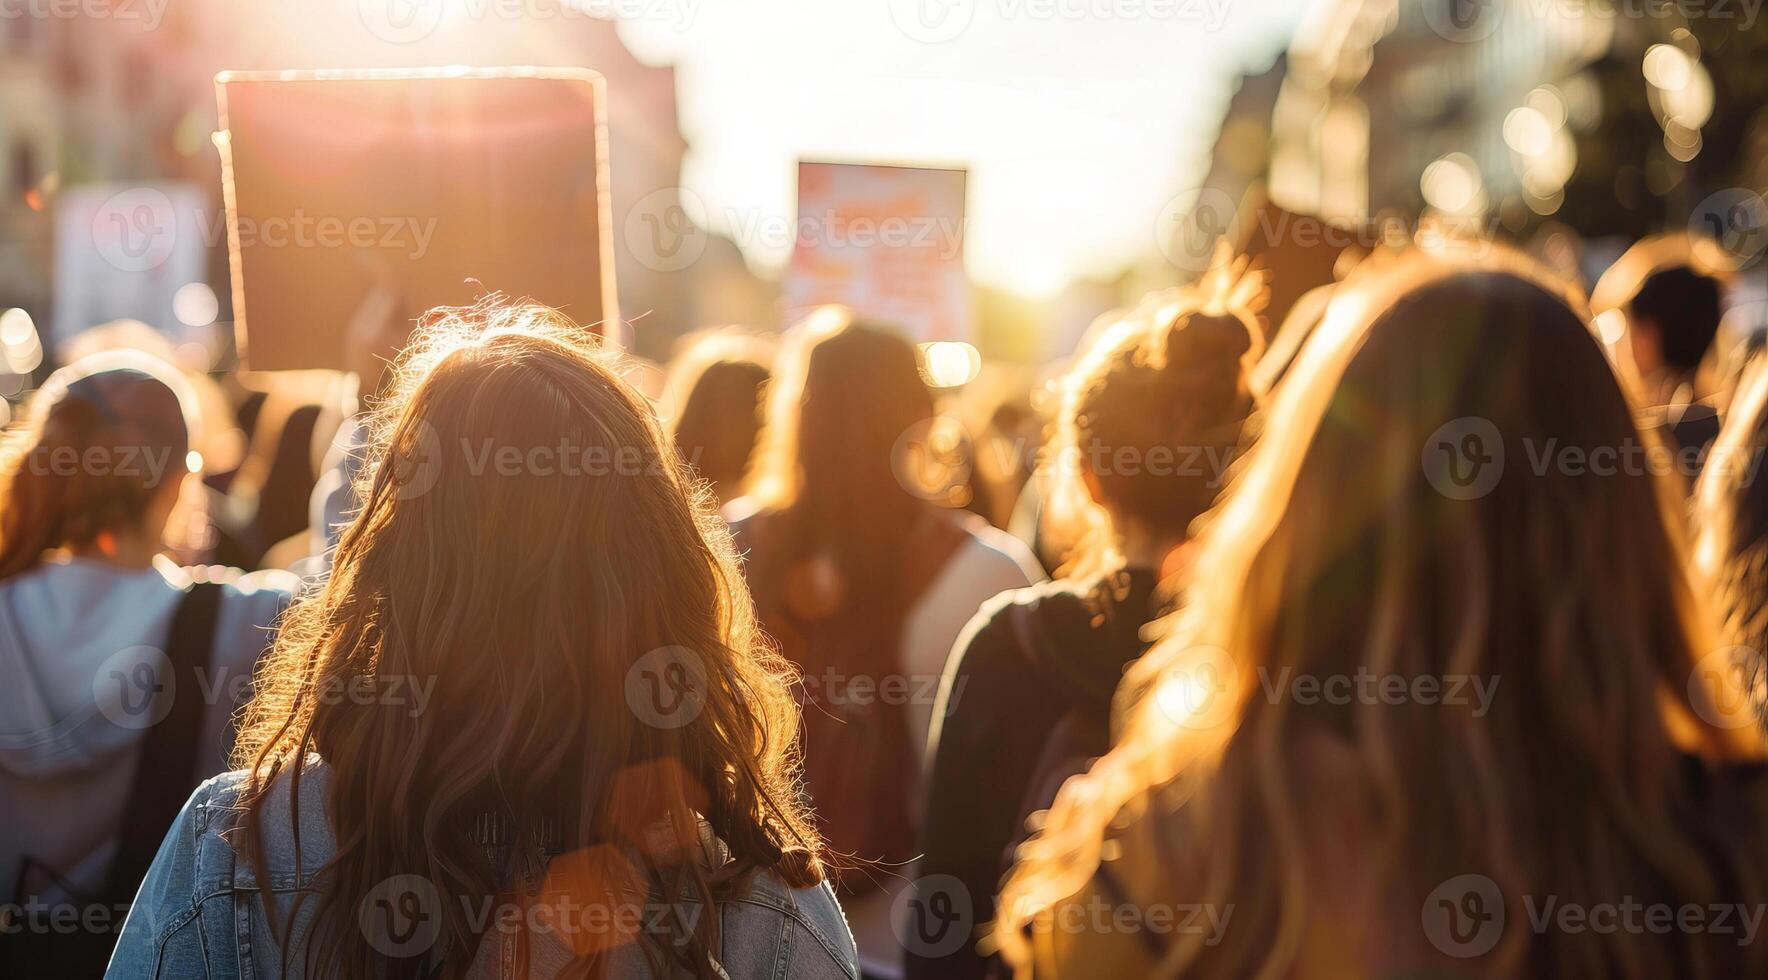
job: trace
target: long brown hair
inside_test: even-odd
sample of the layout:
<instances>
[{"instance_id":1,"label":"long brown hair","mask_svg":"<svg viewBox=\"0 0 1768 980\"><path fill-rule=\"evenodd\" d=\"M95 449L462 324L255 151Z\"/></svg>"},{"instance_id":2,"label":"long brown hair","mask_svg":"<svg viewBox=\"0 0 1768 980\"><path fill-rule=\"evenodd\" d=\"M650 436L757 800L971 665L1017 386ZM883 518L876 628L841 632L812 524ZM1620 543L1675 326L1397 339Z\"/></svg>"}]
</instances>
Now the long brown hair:
<instances>
[{"instance_id":1,"label":"long brown hair","mask_svg":"<svg viewBox=\"0 0 1768 980\"><path fill-rule=\"evenodd\" d=\"M1760 757L1760 739L1715 722L1716 701L1689 677L1715 640L1707 610L1691 585L1671 487L1650 470L1531 465L1554 447L1649 447L1574 297L1521 259L1445 257L1415 260L1339 299L1276 396L1259 443L1202 538L1179 613L1118 691L1125 726L1116 749L1066 788L1007 883L996 933L1014 964L1030 962L1025 926L1085 884L1116 845L1110 827L1141 826L1154 842L1153 898L1232 908L1231 928L1213 945L1201 934L1177 935L1160 960L1160 975L1267 977L1332 973L1319 944L1350 950L1350 972L1420 965L1368 963L1385 952L1433 960L1417 924L1428 892L1466 873L1485 875L1513 915L1494 948L1460 964L1483 975L1722 976L1714 947L1616 931L1531 937L1519 897L1553 895L1566 905L1671 895L1686 901L1764 898L1762 833L1754 827L1717 855L1687 825L1695 806L1684 751L1713 762ZM1361 672L1403 678L1460 676L1501 682L1482 717L1475 699L1329 704L1266 693L1282 676L1355 677ZM1444 471L1444 442L1487 467ZM1337 901L1347 894L1374 895L1374 906ZM1761 976L1764 951L1743 951Z\"/></svg>"},{"instance_id":2,"label":"long brown hair","mask_svg":"<svg viewBox=\"0 0 1768 980\"><path fill-rule=\"evenodd\" d=\"M0 445L0 581L34 568L48 551L91 546L101 535L139 524L167 483L185 476L195 419L193 398L174 368L146 355L118 350L84 357L51 375Z\"/></svg>"},{"instance_id":3,"label":"long brown hair","mask_svg":"<svg viewBox=\"0 0 1768 980\"><path fill-rule=\"evenodd\" d=\"M731 331L714 331L683 339L684 349L670 364L666 390L674 401L667 426L678 451L723 502L741 493L761 431L763 401L771 373L772 350L764 340Z\"/></svg>"},{"instance_id":4,"label":"long brown hair","mask_svg":"<svg viewBox=\"0 0 1768 980\"><path fill-rule=\"evenodd\" d=\"M902 574L916 525L930 507L903 479L902 454L906 439L935 416L934 398L922 378L916 348L900 335L867 324L828 319L801 324L787 339L770 396L760 458L752 477L752 497L776 518L781 565L818 557L828 560L836 575L835 616L856 649L870 651L858 671L881 677L894 671L901 620L909 600Z\"/></svg>"},{"instance_id":5,"label":"long brown hair","mask_svg":"<svg viewBox=\"0 0 1768 980\"><path fill-rule=\"evenodd\" d=\"M707 904L738 875L763 868L797 887L822 880L821 845L798 795L795 708L788 693L789 672L760 636L725 527L685 471L647 404L620 376L618 360L591 335L543 308L489 303L436 318L401 356L395 388L372 422L373 455L360 486L361 509L345 531L324 589L291 608L260 678L235 754L252 772L245 796L248 835L267 818L273 782L289 780L291 817L312 752L330 767L327 812L338 846L321 870L308 964L336 964L340 977L377 977L377 955L357 927L357 911L376 884L396 875L421 875L446 897L492 897L504 886L473 831L489 827L519 855L565 853L557 862L606 866L610 848L638 853L634 871L672 903L686 893ZM694 975L716 974L717 915L701 915L688 936L644 937L647 956L663 948ZM472 960L478 938L463 908L449 901L441 911L442 975L460 976ZM654 715L641 696L644 671L688 682L687 714ZM680 858L702 814L732 858L712 871ZM402 677L432 680L434 691L421 713L395 698L337 697L338 690L383 690ZM579 974L606 968L605 949L577 949ZM250 852L263 872L261 840Z\"/></svg>"}]
</instances>

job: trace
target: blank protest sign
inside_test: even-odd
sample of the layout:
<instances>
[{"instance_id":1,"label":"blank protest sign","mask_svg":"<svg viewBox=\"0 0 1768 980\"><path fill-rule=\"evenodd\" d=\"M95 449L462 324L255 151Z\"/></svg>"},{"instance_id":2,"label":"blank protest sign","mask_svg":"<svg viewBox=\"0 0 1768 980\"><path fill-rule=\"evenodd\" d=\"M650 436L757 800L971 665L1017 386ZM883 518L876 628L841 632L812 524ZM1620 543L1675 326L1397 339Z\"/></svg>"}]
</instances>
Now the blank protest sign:
<instances>
[{"instance_id":1,"label":"blank protest sign","mask_svg":"<svg viewBox=\"0 0 1768 980\"><path fill-rule=\"evenodd\" d=\"M610 232L604 99L601 76L588 70L528 68L223 73L217 77L222 129L216 140L222 154L236 328L249 367L259 370L341 367L345 326L377 276L388 276L401 293L403 318L414 319L433 306L467 304L490 290L535 299L586 325L617 317Z\"/></svg>"}]
</instances>

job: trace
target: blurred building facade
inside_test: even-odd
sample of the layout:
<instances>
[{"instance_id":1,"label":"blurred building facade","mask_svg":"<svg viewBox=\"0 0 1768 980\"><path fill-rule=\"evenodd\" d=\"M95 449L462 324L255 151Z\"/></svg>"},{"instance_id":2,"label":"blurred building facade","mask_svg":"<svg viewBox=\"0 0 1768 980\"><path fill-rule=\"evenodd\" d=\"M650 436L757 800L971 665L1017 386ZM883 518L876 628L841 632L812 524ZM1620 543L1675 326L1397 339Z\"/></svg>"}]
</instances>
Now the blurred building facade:
<instances>
[{"instance_id":1,"label":"blurred building facade","mask_svg":"<svg viewBox=\"0 0 1768 980\"><path fill-rule=\"evenodd\" d=\"M1768 117L1761 108L1768 93L1768 24L1732 17L1685 20L1673 5L1617 5L1605 0L1487 0L1329 0L1311 8L1282 59L1268 71L1248 75L1228 107L1203 188L1241 199L1246 187L1267 187L1269 199L1283 209L1368 232L1385 215L1412 222L1426 212L1468 222L1474 228L1523 236L1551 219L1588 235L1632 238L1687 223L1703 198L1731 186L1763 193Z\"/></svg>"},{"instance_id":2,"label":"blurred building facade","mask_svg":"<svg viewBox=\"0 0 1768 980\"><path fill-rule=\"evenodd\" d=\"M1551 88L1609 49L1618 19L1581 13L1576 3L1546 5L1500 0L1480 5L1451 0L1347 0L1325 5L1294 39L1289 52L1290 70L1274 113L1271 194L1286 206L1336 220L1362 221L1387 209L1415 215L1427 205L1450 214L1475 216L1518 197L1533 197L1543 210L1569 174L1566 126L1596 121L1572 115L1563 90ZM1544 131L1529 134L1536 161L1514 159L1504 131L1512 112L1538 101ZM1564 14L1540 17L1540 9Z\"/></svg>"},{"instance_id":3,"label":"blurred building facade","mask_svg":"<svg viewBox=\"0 0 1768 980\"><path fill-rule=\"evenodd\" d=\"M49 300L50 238L43 184L57 157L59 130L53 111L53 89L48 24L29 15L0 19L0 310L19 306L39 318L45 313Z\"/></svg>"}]
</instances>

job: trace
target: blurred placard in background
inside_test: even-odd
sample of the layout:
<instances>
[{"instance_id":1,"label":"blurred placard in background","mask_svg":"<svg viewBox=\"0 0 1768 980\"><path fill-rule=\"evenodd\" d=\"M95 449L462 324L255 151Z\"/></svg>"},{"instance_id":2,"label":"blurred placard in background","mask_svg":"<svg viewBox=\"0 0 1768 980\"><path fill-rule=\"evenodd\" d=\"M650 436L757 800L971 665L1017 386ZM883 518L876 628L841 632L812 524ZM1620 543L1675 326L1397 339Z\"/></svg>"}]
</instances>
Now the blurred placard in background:
<instances>
[{"instance_id":1,"label":"blurred placard in background","mask_svg":"<svg viewBox=\"0 0 1768 980\"><path fill-rule=\"evenodd\" d=\"M176 314L174 300L181 288L193 283L205 291L207 248L220 227L197 186L178 182L83 185L63 190L56 203L54 321L50 336L59 341L96 324L124 318L141 320L166 333L176 342L198 338L193 331L206 331L213 314L198 324L184 325Z\"/></svg>"},{"instance_id":2,"label":"blurred placard in background","mask_svg":"<svg viewBox=\"0 0 1768 980\"><path fill-rule=\"evenodd\" d=\"M217 78L222 159L236 328L249 368L260 370L341 367L343 331L376 277L388 278L398 291L408 320L437 305L463 305L493 290L555 306L580 324L617 318L610 233L603 82L587 69L451 69L222 73Z\"/></svg>"},{"instance_id":3,"label":"blurred placard in background","mask_svg":"<svg viewBox=\"0 0 1768 980\"><path fill-rule=\"evenodd\" d=\"M969 291L963 265L966 170L816 162L798 163L798 217L795 247L781 287L789 323L821 304L842 304L861 318L900 328L916 341L969 341Z\"/></svg>"}]
</instances>

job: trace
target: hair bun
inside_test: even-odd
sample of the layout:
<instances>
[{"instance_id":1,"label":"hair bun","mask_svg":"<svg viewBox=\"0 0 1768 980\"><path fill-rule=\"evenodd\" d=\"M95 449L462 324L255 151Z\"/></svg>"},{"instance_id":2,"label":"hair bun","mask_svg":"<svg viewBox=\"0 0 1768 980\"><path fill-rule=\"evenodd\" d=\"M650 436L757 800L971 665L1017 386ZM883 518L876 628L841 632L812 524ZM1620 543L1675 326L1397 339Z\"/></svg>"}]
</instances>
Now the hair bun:
<instances>
[{"instance_id":1,"label":"hair bun","mask_svg":"<svg viewBox=\"0 0 1768 980\"><path fill-rule=\"evenodd\" d=\"M1254 340L1250 331L1239 317L1229 314L1215 315L1195 314L1182 319L1167 331L1164 353L1169 369L1188 370L1220 370L1231 367L1237 371L1241 361L1252 348Z\"/></svg>"}]
</instances>

